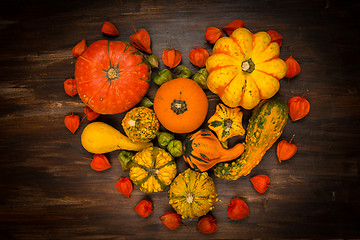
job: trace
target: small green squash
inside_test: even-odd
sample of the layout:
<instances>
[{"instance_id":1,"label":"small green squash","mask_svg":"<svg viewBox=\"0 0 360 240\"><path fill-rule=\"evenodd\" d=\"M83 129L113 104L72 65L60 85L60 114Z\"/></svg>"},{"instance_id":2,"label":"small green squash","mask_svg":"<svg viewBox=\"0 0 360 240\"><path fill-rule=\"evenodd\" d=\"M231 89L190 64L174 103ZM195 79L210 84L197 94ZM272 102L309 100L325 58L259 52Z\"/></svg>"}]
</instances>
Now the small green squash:
<instances>
[{"instance_id":1,"label":"small green squash","mask_svg":"<svg viewBox=\"0 0 360 240\"><path fill-rule=\"evenodd\" d=\"M253 111L247 127L247 132L245 140L245 152L237 159L230 163L220 163L214 167L214 172L217 177L228 180L235 180L242 176L248 175L254 167L256 167L260 162L268 149L275 143L282 133L288 119L288 108L286 104L278 98L272 98L267 100L263 100Z\"/></svg>"}]
</instances>

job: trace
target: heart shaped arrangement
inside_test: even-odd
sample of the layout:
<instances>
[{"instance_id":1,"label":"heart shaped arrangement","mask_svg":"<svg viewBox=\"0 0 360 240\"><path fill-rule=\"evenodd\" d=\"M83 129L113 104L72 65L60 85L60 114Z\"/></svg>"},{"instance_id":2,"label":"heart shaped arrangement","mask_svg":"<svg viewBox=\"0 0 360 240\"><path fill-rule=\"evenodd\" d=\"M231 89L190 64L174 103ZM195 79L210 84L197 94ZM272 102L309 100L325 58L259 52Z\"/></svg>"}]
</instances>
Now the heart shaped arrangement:
<instances>
[{"instance_id":1,"label":"heart shaped arrangement","mask_svg":"<svg viewBox=\"0 0 360 240\"><path fill-rule=\"evenodd\" d=\"M96 171L104 171L112 166L105 154L119 150L118 156L124 173L128 172L128 176L123 176L115 183L117 190L129 199L135 184L145 195L168 190L169 203L174 210L165 212L160 218L165 227L174 230L181 226L182 219L199 218L197 230L209 234L217 231L216 219L213 214L215 203L219 201L228 205L228 217L233 220L241 220L249 215L249 208L245 201L234 197L229 204L219 199L213 179L208 172L212 170L215 176L221 179L234 181L241 177L246 176L259 164L265 154L276 142L282 134L288 120L297 121L309 114L310 104L304 97L294 96L285 103L276 95L280 88L280 80L285 77L291 79L301 72L299 63L291 56L282 61L279 56L283 38L277 31L271 30L265 32L251 33L242 20L234 20L221 29L213 26L208 27L205 32L205 39L213 46L211 55L208 50L199 46L188 52L189 61L199 70L194 75L186 65L181 65L182 53L172 47L163 50L162 61L165 67L159 70L159 58L152 54L150 34L144 29L135 30L134 34L129 37L129 42L113 40L120 35L115 25L109 22L104 23L101 30L106 37L112 37L112 40L97 40L87 47L85 39L76 44L71 53L76 59L74 78L68 79L64 82L65 92L72 97L78 95L84 105L84 114L89 122L81 134L81 141L83 148L94 155L89 166ZM277 156L280 163L293 157L298 149L292 142L294 135L288 143L285 139L277 143ZM265 194L270 184L270 177L262 173L249 179L258 193ZM94 121L101 115L109 116L120 113L126 114L122 119L123 132L104 122ZM150 200L143 200L134 207L139 216L145 218L149 216L154 209ZM71 114L65 117L64 124L74 135L82 121L78 115ZM209 109L206 92L212 92L220 98L214 113L205 124ZM146 96L152 80L157 90L153 101ZM243 111L251 111L251 116L245 130L243 126ZM178 174L176 164L183 159L189 167ZM244 136L243 140L229 147L229 140L237 136ZM186 134L186 139L179 139L177 134Z\"/></svg>"}]
</instances>

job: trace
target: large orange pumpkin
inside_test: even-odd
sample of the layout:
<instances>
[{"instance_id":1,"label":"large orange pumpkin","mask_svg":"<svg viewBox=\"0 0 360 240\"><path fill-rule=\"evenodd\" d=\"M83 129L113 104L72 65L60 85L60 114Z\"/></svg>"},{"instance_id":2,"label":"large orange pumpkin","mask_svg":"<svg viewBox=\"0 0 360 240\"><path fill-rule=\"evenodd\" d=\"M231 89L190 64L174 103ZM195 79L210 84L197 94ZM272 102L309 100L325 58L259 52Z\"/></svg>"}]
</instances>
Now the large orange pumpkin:
<instances>
[{"instance_id":1,"label":"large orange pumpkin","mask_svg":"<svg viewBox=\"0 0 360 240\"><path fill-rule=\"evenodd\" d=\"M124 42L116 41L99 40L90 45L77 59L75 67L75 79L78 93L83 102L96 112L102 114L115 114L123 112L135 106L144 96L148 92L151 70L144 57L140 52L130 45Z\"/></svg>"},{"instance_id":2,"label":"large orange pumpkin","mask_svg":"<svg viewBox=\"0 0 360 240\"><path fill-rule=\"evenodd\" d=\"M169 81L161 85L156 94L154 100L154 110L157 117L161 124L168 130L175 133L189 133L199 128L204 121L206 117L208 109L208 101L206 95L200 86L193 80L185 78L178 78Z\"/></svg>"}]
</instances>

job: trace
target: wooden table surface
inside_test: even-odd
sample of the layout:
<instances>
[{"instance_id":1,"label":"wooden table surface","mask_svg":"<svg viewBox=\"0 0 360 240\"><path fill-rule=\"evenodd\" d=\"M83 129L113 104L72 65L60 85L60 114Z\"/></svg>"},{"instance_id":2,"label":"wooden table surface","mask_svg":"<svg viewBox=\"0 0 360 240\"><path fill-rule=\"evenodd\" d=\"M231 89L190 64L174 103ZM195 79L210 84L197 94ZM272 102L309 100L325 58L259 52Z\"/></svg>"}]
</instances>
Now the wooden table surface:
<instances>
[{"instance_id":1,"label":"wooden table surface","mask_svg":"<svg viewBox=\"0 0 360 240\"><path fill-rule=\"evenodd\" d=\"M315 1L227 1L223 0L181 1L114 1L55 1L33 0L29 1L2 1L0 20L0 132L1 136L0 181L0 239L239 239L260 238L266 239L311 238L360 238L359 124L360 120L359 41L359 16L360 4L356 1L319 0ZM239 221L232 221L227 216L227 205L217 202L212 213L216 218L218 229L214 234L206 235L197 231L197 219L187 220L174 232L163 226L158 217L170 209L166 191L152 194L141 193L136 185L129 200L115 189L116 180L129 174L122 170L117 157L119 150L106 155L113 167L100 173L90 169L91 154L84 150L80 142L81 132L88 122L84 120L75 134L71 134L64 126L64 116L73 113L83 116L83 104L79 98L66 95L63 88L63 81L74 76L75 59L71 52L74 45L84 38L90 44L100 39L109 39L100 32L104 20L116 24L121 36L114 39L127 41L135 29L144 28L150 33L153 53L161 58L162 51L171 44L183 54L182 63L196 73L198 69L189 62L188 52L200 44L211 52L213 46L204 40L205 29L210 26L221 27L236 19L242 19L251 32L277 30L284 38L280 56L283 60L291 55L299 61L302 69L301 74L291 80L283 79L278 95L286 102L293 96L305 96L311 104L310 113L303 119L295 122L289 121L280 139L289 140L294 133L298 151L293 158L280 164L277 159L274 145L267 153L262 161L249 175L230 182L216 178L211 170L220 200L228 202L235 197L243 198L249 206L251 216ZM267 174L271 179L271 188L264 194L256 193L248 179L257 174ZM133 210L134 206L145 197L154 203L154 211L150 217L142 219ZM120 129L123 114L101 116L97 119ZM214 112L219 97L206 90L210 102L208 117ZM153 101L158 86L152 83L147 95ZM183 159L177 158L178 172L188 168ZM244 122L250 112L245 110ZM159 69L165 68L161 60Z\"/></svg>"}]
</instances>

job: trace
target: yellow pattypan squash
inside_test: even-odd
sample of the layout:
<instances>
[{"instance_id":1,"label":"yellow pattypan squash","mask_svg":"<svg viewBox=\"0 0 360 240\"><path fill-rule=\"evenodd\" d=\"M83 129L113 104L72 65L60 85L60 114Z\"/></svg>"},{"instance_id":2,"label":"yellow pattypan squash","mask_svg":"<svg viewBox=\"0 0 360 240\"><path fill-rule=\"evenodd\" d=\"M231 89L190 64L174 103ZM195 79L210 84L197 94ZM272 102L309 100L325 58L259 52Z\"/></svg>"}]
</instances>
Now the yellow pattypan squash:
<instances>
[{"instance_id":1,"label":"yellow pattypan squash","mask_svg":"<svg viewBox=\"0 0 360 240\"><path fill-rule=\"evenodd\" d=\"M158 147L149 147L135 154L132 159L130 171L129 176L133 183L137 185L141 191L146 193L159 192L164 190L172 181L174 179L177 172L176 164L172 156L166 151Z\"/></svg>"},{"instance_id":2,"label":"yellow pattypan squash","mask_svg":"<svg viewBox=\"0 0 360 240\"><path fill-rule=\"evenodd\" d=\"M214 209L214 205L218 200L215 185L213 179L209 176L207 172L200 173L192 170L189 168L178 175L171 184L168 194L169 199L169 203L173 208L176 212L182 216L182 218L187 218L190 220L194 218L202 216L206 214L210 211Z\"/></svg>"},{"instance_id":3,"label":"yellow pattypan squash","mask_svg":"<svg viewBox=\"0 0 360 240\"><path fill-rule=\"evenodd\" d=\"M253 34L246 28L238 28L228 37L224 37L219 39L214 46L212 54L208 59L206 63L206 67L209 73L207 84L209 90L218 95L224 104L230 107L234 107L241 106L246 109L253 109L261 100L270 98L276 94L280 87L279 80L285 76L287 68L285 62L279 58L280 50L279 46L276 42L271 42L271 37L265 32L260 32Z\"/></svg>"}]
</instances>

